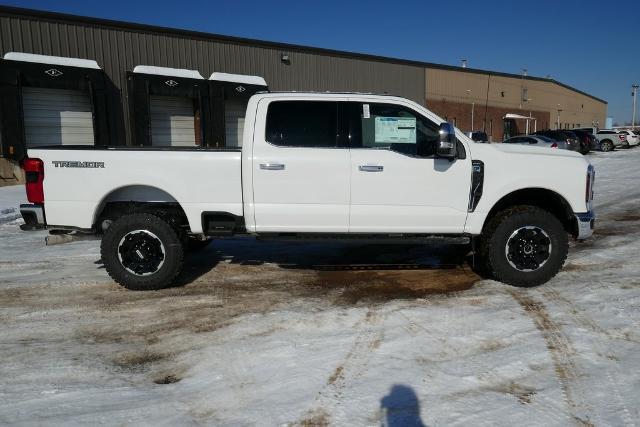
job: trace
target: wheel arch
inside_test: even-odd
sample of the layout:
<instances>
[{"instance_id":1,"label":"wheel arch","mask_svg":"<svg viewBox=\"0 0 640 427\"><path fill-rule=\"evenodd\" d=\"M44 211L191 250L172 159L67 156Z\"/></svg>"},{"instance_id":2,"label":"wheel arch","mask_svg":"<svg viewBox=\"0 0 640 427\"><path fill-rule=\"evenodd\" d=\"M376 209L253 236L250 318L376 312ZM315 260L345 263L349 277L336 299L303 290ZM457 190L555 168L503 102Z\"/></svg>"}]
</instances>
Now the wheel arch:
<instances>
[{"instance_id":1,"label":"wheel arch","mask_svg":"<svg viewBox=\"0 0 640 427\"><path fill-rule=\"evenodd\" d=\"M189 224L186 214L179 202L169 193L157 187L149 185L128 185L116 188L104 195L98 204L93 217L93 223L96 230L100 231L102 221L111 217L134 212L146 212L158 214L170 214L179 218L180 225Z\"/></svg>"},{"instance_id":2,"label":"wheel arch","mask_svg":"<svg viewBox=\"0 0 640 427\"><path fill-rule=\"evenodd\" d=\"M494 204L486 218L483 225L483 231L492 218L500 212L513 206L524 205L535 206L545 210L553 215L560 221L567 232L574 235L577 235L577 226L575 216L570 204L562 195L552 190L545 188L532 187L517 190L505 195Z\"/></svg>"}]
</instances>

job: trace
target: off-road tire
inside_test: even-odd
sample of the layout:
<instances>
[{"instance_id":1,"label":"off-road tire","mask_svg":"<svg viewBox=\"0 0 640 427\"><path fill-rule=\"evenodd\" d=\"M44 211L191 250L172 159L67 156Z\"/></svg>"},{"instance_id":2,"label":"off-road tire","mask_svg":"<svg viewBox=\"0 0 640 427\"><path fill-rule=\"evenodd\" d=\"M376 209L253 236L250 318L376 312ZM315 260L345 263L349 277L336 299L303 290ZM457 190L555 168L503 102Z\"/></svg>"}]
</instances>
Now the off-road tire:
<instances>
[{"instance_id":1,"label":"off-road tire","mask_svg":"<svg viewBox=\"0 0 640 427\"><path fill-rule=\"evenodd\" d=\"M483 265L483 269L488 272L493 279L516 287L531 287L545 283L555 276L562 267L566 259L568 251L568 236L562 224L554 215L538 207L522 205L509 208L495 215L486 225L478 245L478 258ZM506 248L510 238L515 231L527 226L536 227L544 231L548 236L551 246L551 250L545 263L533 271L523 271L514 267L507 258Z\"/></svg>"},{"instance_id":2,"label":"off-road tire","mask_svg":"<svg viewBox=\"0 0 640 427\"><path fill-rule=\"evenodd\" d=\"M608 140L603 140L600 145L603 152L606 152L613 151L615 147L612 141Z\"/></svg>"},{"instance_id":3,"label":"off-road tire","mask_svg":"<svg viewBox=\"0 0 640 427\"><path fill-rule=\"evenodd\" d=\"M101 255L105 268L112 279L125 288L132 290L158 290L169 286L182 270L184 258L184 248L178 233L167 221L155 215L147 213L126 214L114 221L106 231L103 236L101 244ZM163 261L158 270L147 275L137 275L126 269L120 260L119 251L121 242L124 237L135 230L141 230L151 233L160 241L164 251Z\"/></svg>"}]
</instances>

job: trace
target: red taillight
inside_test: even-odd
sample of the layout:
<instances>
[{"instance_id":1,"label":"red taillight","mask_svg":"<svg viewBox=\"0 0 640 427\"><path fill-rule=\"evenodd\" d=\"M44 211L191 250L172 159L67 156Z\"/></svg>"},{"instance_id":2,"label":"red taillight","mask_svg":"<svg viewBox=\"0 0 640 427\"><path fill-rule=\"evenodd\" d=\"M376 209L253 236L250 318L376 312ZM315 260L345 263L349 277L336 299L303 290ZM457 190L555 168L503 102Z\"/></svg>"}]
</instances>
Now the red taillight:
<instances>
[{"instance_id":1,"label":"red taillight","mask_svg":"<svg viewBox=\"0 0 640 427\"><path fill-rule=\"evenodd\" d=\"M28 202L40 204L44 203L44 192L43 188L44 172L44 164L41 159L28 158L24 160L22 165L25 172L26 180L26 191Z\"/></svg>"},{"instance_id":2,"label":"red taillight","mask_svg":"<svg viewBox=\"0 0 640 427\"><path fill-rule=\"evenodd\" d=\"M557 143L553 142L555 143L552 143L551 148L558 148L558 147Z\"/></svg>"},{"instance_id":3,"label":"red taillight","mask_svg":"<svg viewBox=\"0 0 640 427\"><path fill-rule=\"evenodd\" d=\"M626 141L626 138L627 136L623 134L618 134L619 139L622 141Z\"/></svg>"}]
</instances>

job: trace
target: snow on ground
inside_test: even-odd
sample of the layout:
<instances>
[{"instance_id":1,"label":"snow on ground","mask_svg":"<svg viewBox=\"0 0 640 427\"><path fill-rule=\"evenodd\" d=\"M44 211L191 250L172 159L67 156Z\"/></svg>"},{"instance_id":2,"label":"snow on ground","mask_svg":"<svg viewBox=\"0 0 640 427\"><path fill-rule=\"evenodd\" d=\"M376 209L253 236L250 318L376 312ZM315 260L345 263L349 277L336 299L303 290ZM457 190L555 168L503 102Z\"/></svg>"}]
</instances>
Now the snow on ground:
<instances>
[{"instance_id":1,"label":"snow on ground","mask_svg":"<svg viewBox=\"0 0 640 427\"><path fill-rule=\"evenodd\" d=\"M3 219L0 232L0 423L16 425L50 424L235 425L551 425L637 425L640 418L637 397L640 391L640 264L637 260L640 244L640 149L589 155L597 170L596 203L599 216L596 236L583 243L573 245L565 268L552 282L534 289L518 289L476 277L458 249L406 246L311 245L255 242L249 239L222 240L190 258L180 286L157 292L131 292L114 285L102 267L96 240L44 247L45 232L21 232L19 220ZM0 207L4 213L23 201L23 188L0 188Z\"/></svg>"}]
</instances>

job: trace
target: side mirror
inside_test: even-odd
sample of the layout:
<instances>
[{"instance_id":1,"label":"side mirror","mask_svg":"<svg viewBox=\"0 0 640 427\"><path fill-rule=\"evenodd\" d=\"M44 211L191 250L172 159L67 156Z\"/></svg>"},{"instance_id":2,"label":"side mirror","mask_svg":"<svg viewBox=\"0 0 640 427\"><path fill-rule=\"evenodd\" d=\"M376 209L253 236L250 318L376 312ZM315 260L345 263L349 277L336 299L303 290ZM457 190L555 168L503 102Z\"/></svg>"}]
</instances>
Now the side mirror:
<instances>
[{"instance_id":1,"label":"side mirror","mask_svg":"<svg viewBox=\"0 0 640 427\"><path fill-rule=\"evenodd\" d=\"M440 123L439 135L439 139L437 148L436 153L437 157L446 158L452 160L456 158L457 152L457 140L455 134L455 129L453 125L447 122Z\"/></svg>"}]
</instances>

